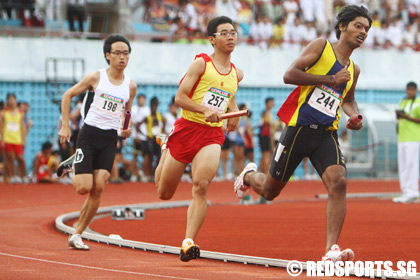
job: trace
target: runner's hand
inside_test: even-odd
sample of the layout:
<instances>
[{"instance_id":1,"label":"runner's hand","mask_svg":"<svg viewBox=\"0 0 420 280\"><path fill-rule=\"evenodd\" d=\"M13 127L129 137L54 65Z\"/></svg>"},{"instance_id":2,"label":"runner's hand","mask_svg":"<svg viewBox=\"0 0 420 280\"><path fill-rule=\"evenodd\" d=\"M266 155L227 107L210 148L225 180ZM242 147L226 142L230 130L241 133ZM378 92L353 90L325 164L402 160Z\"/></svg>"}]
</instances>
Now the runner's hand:
<instances>
[{"instance_id":1,"label":"runner's hand","mask_svg":"<svg viewBox=\"0 0 420 280\"><path fill-rule=\"evenodd\" d=\"M70 142L71 132L69 127L64 127L62 126L58 134L59 135L60 143L62 144L66 142Z\"/></svg>"},{"instance_id":2,"label":"runner's hand","mask_svg":"<svg viewBox=\"0 0 420 280\"><path fill-rule=\"evenodd\" d=\"M228 121L227 124L226 131L228 135L231 132L236 130L240 119L239 117L235 118L231 118L226 121Z\"/></svg>"},{"instance_id":3,"label":"runner's hand","mask_svg":"<svg viewBox=\"0 0 420 280\"><path fill-rule=\"evenodd\" d=\"M222 120L221 118L221 114L217 113L217 112L210 109L206 109L205 113L204 111L205 121L213 123L218 122Z\"/></svg>"},{"instance_id":4,"label":"runner's hand","mask_svg":"<svg viewBox=\"0 0 420 280\"><path fill-rule=\"evenodd\" d=\"M124 130L121 127L121 137L124 139L126 139L130 137L132 132L131 128L130 127Z\"/></svg>"}]
</instances>

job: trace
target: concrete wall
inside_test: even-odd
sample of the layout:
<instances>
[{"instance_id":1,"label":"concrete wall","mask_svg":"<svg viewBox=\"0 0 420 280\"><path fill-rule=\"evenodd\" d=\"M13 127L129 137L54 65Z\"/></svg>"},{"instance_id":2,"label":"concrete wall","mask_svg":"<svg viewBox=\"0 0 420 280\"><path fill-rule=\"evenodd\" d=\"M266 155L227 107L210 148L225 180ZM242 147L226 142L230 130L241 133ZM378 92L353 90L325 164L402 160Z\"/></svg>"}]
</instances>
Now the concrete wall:
<instances>
[{"instance_id":1,"label":"concrete wall","mask_svg":"<svg viewBox=\"0 0 420 280\"><path fill-rule=\"evenodd\" d=\"M2 37L0 41L0 60L3 64L0 68L0 81L46 81L45 62L47 58L83 58L87 64L85 74L107 66L102 51L102 41L94 40L81 40L52 38L24 38ZM134 79L138 84L178 84L196 54L201 52L212 53L212 47L207 45L183 45L164 43L132 42L132 53L126 73ZM381 51L361 49L355 51L352 58L361 67L361 75L359 79L359 89L370 89L401 90L410 79L420 83L420 77L418 69L420 62L420 52L402 52L393 50ZM241 85L248 86L271 87L284 87L282 77L286 69L299 54L300 50L261 50L256 47L239 45L233 54L232 59L236 66L244 70L245 77ZM72 68L64 64L59 67L59 75L65 77L72 77ZM83 75L78 70L77 75Z\"/></svg>"}]
</instances>

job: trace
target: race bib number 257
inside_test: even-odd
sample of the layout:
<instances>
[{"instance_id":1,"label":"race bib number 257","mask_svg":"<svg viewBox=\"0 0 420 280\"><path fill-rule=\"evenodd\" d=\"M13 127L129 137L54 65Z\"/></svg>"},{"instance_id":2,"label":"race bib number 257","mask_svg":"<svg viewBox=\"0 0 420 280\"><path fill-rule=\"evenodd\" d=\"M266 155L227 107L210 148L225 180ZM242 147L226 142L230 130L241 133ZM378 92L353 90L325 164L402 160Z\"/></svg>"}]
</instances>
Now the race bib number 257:
<instances>
[{"instance_id":1,"label":"race bib number 257","mask_svg":"<svg viewBox=\"0 0 420 280\"><path fill-rule=\"evenodd\" d=\"M229 99L231 94L228 92L212 87L206 92L201 104L219 113L224 113L229 103Z\"/></svg>"}]
</instances>

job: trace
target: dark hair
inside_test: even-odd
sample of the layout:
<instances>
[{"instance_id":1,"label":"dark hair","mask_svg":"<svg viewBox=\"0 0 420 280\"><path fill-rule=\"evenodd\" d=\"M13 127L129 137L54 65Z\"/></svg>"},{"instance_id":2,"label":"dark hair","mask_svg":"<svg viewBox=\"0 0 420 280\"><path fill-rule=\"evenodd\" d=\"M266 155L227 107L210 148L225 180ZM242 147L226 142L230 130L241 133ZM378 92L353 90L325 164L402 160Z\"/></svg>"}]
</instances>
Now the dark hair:
<instances>
[{"instance_id":1,"label":"dark hair","mask_svg":"<svg viewBox=\"0 0 420 280\"><path fill-rule=\"evenodd\" d=\"M345 27L352 21L356 18L359 17L365 17L369 22L369 28L370 28L372 24L372 20L367 9L362 6L351 5L344 7L338 14L336 18L337 22L335 26L336 35L337 39L339 39L341 34L341 32L339 28L341 23L341 26Z\"/></svg>"},{"instance_id":2,"label":"dark hair","mask_svg":"<svg viewBox=\"0 0 420 280\"><path fill-rule=\"evenodd\" d=\"M16 95L13 93L8 93L6 97L6 100L10 99L8 98L10 97L14 97L16 100Z\"/></svg>"},{"instance_id":3,"label":"dark hair","mask_svg":"<svg viewBox=\"0 0 420 280\"><path fill-rule=\"evenodd\" d=\"M406 88L412 87L416 89L417 89L417 84L415 82L411 81L412 82L407 83Z\"/></svg>"},{"instance_id":4,"label":"dark hair","mask_svg":"<svg viewBox=\"0 0 420 280\"><path fill-rule=\"evenodd\" d=\"M42 145L42 151L44 151L48 149L52 148L53 144L52 146L52 143L51 143L47 141L48 142L44 142Z\"/></svg>"},{"instance_id":5,"label":"dark hair","mask_svg":"<svg viewBox=\"0 0 420 280\"><path fill-rule=\"evenodd\" d=\"M157 106L159 103L159 101L157 97L153 97L150 101L150 106L155 105Z\"/></svg>"},{"instance_id":6,"label":"dark hair","mask_svg":"<svg viewBox=\"0 0 420 280\"><path fill-rule=\"evenodd\" d=\"M239 110L242 110L246 108L246 104L240 104L238 107Z\"/></svg>"},{"instance_id":7,"label":"dark hair","mask_svg":"<svg viewBox=\"0 0 420 280\"><path fill-rule=\"evenodd\" d=\"M270 97L268 97L267 99L266 97L265 104L266 104L270 101L274 101L274 98Z\"/></svg>"},{"instance_id":8,"label":"dark hair","mask_svg":"<svg viewBox=\"0 0 420 280\"><path fill-rule=\"evenodd\" d=\"M210 21L207 26L207 32L208 36L214 36L213 34L217 32L217 27L222 24L227 23L232 24L230 25L234 26L233 20L228 17L224 16L219 16L221 17L216 17L211 20Z\"/></svg>"},{"instance_id":9,"label":"dark hair","mask_svg":"<svg viewBox=\"0 0 420 280\"><path fill-rule=\"evenodd\" d=\"M109 65L109 61L106 57L106 53L110 53L112 44L116 42L122 42L127 44L129 49L130 54L131 52L131 47L129 42L127 38L126 39L123 35L117 34L111 34L106 38L104 42L103 49L104 55L107 62Z\"/></svg>"},{"instance_id":10,"label":"dark hair","mask_svg":"<svg viewBox=\"0 0 420 280\"><path fill-rule=\"evenodd\" d=\"M146 99L146 98L145 94L142 94L142 93L138 95L137 98L138 99L142 97Z\"/></svg>"}]
</instances>

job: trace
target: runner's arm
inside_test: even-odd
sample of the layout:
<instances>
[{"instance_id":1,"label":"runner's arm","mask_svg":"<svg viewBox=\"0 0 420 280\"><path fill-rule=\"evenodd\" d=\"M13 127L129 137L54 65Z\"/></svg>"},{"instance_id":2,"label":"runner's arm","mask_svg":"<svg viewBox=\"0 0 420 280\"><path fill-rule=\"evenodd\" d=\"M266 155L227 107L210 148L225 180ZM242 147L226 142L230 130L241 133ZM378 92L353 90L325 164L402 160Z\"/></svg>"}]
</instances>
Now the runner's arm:
<instances>
[{"instance_id":1,"label":"runner's arm","mask_svg":"<svg viewBox=\"0 0 420 280\"><path fill-rule=\"evenodd\" d=\"M185 76L182 80L180 84L179 88L175 97L175 101L176 105L186 110L193 112L202 113L208 121L213 122L217 122L221 120L221 114L218 113L200 104L195 103L189 96L190 93L202 74L204 73L205 66L205 62L203 58L198 58L191 64Z\"/></svg>"}]
</instances>

